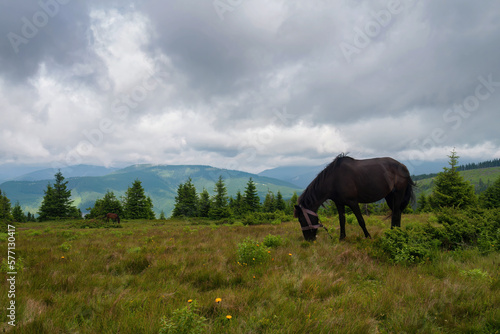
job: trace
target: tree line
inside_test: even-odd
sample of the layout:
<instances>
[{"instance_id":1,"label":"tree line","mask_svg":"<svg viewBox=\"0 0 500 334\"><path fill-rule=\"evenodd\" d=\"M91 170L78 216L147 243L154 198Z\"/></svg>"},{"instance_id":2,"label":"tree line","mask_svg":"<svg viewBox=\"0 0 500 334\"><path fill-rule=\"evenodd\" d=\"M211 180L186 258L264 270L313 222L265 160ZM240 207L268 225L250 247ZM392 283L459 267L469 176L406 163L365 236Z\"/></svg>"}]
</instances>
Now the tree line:
<instances>
[{"instance_id":1,"label":"tree line","mask_svg":"<svg viewBox=\"0 0 500 334\"><path fill-rule=\"evenodd\" d=\"M246 215L260 212L263 213L271 213L279 211L290 214L293 210L293 205L297 200L297 196L296 192L289 201L285 201L279 190L276 195L272 192L268 191L263 202L260 201L255 183L251 177L247 183L243 194L239 190L234 197L228 197L227 190L222 176L220 176L214 187L214 195L210 196L207 189L203 188L202 192L198 194L196 189L190 177L185 183L178 185L172 217L199 217L213 219L217 220L231 217L240 218Z\"/></svg>"},{"instance_id":2,"label":"tree line","mask_svg":"<svg viewBox=\"0 0 500 334\"><path fill-rule=\"evenodd\" d=\"M221 175L215 185L212 197L204 187L202 192L198 193L191 178L178 186L172 217L198 217L218 220L222 219L248 217L252 215L280 212L287 216L293 213L293 206L297 203L297 196L296 192L290 200L284 200L280 191L275 194L269 190L261 204L254 180L250 178L243 193L238 191L234 197L228 196L226 186ZM449 157L449 166L435 176L433 193L427 197L422 193L417 200L415 209L416 213L438 211L442 208L466 209L478 207L488 209L500 207L500 176L493 184L483 185L484 191L477 195L472 184L464 179L459 173L458 156L454 149ZM156 219L151 198L145 194L141 181L135 180L127 190L122 198L118 199L112 191L107 191L104 197L96 200L93 207L88 208L87 218L100 218L109 212L117 213L121 217L127 219ZM67 187L67 182L60 171L55 176L54 184L48 184L37 217L38 221L72 218L82 218L82 213L73 203L71 199L71 191ZM12 208L10 201L0 189L0 221L8 221L23 222L35 220L35 215L30 213L24 214L18 201ZM361 205L362 212L366 214L388 214L390 210L385 202ZM327 215L336 215L336 205L326 205L319 211ZM165 219L165 215L162 210L159 219ZM496 163L495 159L490 163Z\"/></svg>"}]
</instances>

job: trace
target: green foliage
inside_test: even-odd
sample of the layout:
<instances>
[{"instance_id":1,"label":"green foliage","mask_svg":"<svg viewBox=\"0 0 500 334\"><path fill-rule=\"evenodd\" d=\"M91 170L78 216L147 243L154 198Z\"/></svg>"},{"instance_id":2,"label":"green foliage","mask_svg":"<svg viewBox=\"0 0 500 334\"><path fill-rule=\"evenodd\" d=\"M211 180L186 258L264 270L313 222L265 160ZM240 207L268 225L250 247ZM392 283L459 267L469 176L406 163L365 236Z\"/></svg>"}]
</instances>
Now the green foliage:
<instances>
[{"instance_id":1,"label":"green foliage","mask_svg":"<svg viewBox=\"0 0 500 334\"><path fill-rule=\"evenodd\" d=\"M243 225L257 225L269 223L274 224L279 224L283 222L292 220L293 217L290 216L281 211L276 211L274 212L263 212L247 213L244 217L242 221Z\"/></svg>"},{"instance_id":2,"label":"green foliage","mask_svg":"<svg viewBox=\"0 0 500 334\"><path fill-rule=\"evenodd\" d=\"M11 205L10 201L4 193L3 195L1 189L0 191L0 221L3 220L10 220L12 219L10 211L11 211Z\"/></svg>"},{"instance_id":3,"label":"green foliage","mask_svg":"<svg viewBox=\"0 0 500 334\"><path fill-rule=\"evenodd\" d=\"M481 207L488 208L500 208L500 177L498 177L497 180L480 195L479 200Z\"/></svg>"},{"instance_id":4,"label":"green foliage","mask_svg":"<svg viewBox=\"0 0 500 334\"><path fill-rule=\"evenodd\" d=\"M73 201L70 200L71 194L71 190L67 189L67 185L68 181L64 181L65 178L59 170L55 175L55 182L52 186L49 182L45 191L45 195L38 213L38 218L40 221L44 221L57 218L61 219L68 218L81 218L81 211L72 205Z\"/></svg>"},{"instance_id":5,"label":"green foliage","mask_svg":"<svg viewBox=\"0 0 500 334\"><path fill-rule=\"evenodd\" d=\"M238 244L237 249L238 263L241 265L254 265L262 263L266 261L270 258L269 248L262 244L249 237L242 242Z\"/></svg>"},{"instance_id":6,"label":"green foliage","mask_svg":"<svg viewBox=\"0 0 500 334\"><path fill-rule=\"evenodd\" d=\"M198 213L199 217L203 217L207 218L209 215L211 205L210 196L208 192L204 187L203 190L201 194L200 194L198 206Z\"/></svg>"},{"instance_id":7,"label":"green foliage","mask_svg":"<svg viewBox=\"0 0 500 334\"><path fill-rule=\"evenodd\" d=\"M456 168L458 157L454 149L450 157L449 155L451 168L444 168L444 171L440 173L436 176L434 189L432 197L432 205L436 208L452 207L455 208L467 208L476 205L477 201L473 186L468 182L464 181L463 177L459 173Z\"/></svg>"},{"instance_id":8,"label":"green foliage","mask_svg":"<svg viewBox=\"0 0 500 334\"><path fill-rule=\"evenodd\" d=\"M214 190L215 194L211 203L209 213L209 218L214 219L221 219L225 218L230 217L230 212L227 199L227 190L224 183L222 176L220 176L215 186Z\"/></svg>"},{"instance_id":9,"label":"green foliage","mask_svg":"<svg viewBox=\"0 0 500 334\"><path fill-rule=\"evenodd\" d=\"M260 201L255 184L252 179L253 178L250 178L247 184L245 191L243 200L244 204L244 211L247 212L255 212L259 210L260 208Z\"/></svg>"},{"instance_id":10,"label":"green foliage","mask_svg":"<svg viewBox=\"0 0 500 334\"><path fill-rule=\"evenodd\" d=\"M198 210L198 198L195 187L192 182L192 178L188 178L188 179L184 184L180 184L177 191L177 195L175 198L175 205L172 213L172 217L195 217L199 215Z\"/></svg>"},{"instance_id":11,"label":"green foliage","mask_svg":"<svg viewBox=\"0 0 500 334\"><path fill-rule=\"evenodd\" d=\"M148 196L146 196L140 180L136 179L133 183L132 186L127 189L125 196L123 208L124 210L123 214L124 218L133 219L155 219L155 215L153 211L153 206L151 198Z\"/></svg>"},{"instance_id":12,"label":"green foliage","mask_svg":"<svg viewBox=\"0 0 500 334\"><path fill-rule=\"evenodd\" d=\"M20 206L18 201L12 209L12 220L19 223L24 223L27 221L27 217L26 216L21 208L21 204Z\"/></svg>"},{"instance_id":13,"label":"green foliage","mask_svg":"<svg viewBox=\"0 0 500 334\"><path fill-rule=\"evenodd\" d=\"M403 228L396 228L386 231L382 237L376 241L375 246L388 255L391 262L402 264L410 264L421 263L435 259L440 241L432 237L432 233L427 233L433 228L429 225L425 227L418 225L409 225Z\"/></svg>"},{"instance_id":14,"label":"green foliage","mask_svg":"<svg viewBox=\"0 0 500 334\"><path fill-rule=\"evenodd\" d=\"M468 247L478 247L482 253L487 253L496 250L500 250L500 209L492 210L479 210L479 209L463 211L458 211L450 209L441 212L437 217L439 222L444 228L441 238L442 243L444 248L452 250L461 249Z\"/></svg>"},{"instance_id":15,"label":"green foliage","mask_svg":"<svg viewBox=\"0 0 500 334\"><path fill-rule=\"evenodd\" d=\"M113 192L108 190L102 199L97 199L95 202L94 207L89 210L88 218L100 218L104 217L108 213L115 213L122 217L123 213L122 203L118 200Z\"/></svg>"},{"instance_id":16,"label":"green foliage","mask_svg":"<svg viewBox=\"0 0 500 334\"><path fill-rule=\"evenodd\" d=\"M283 243L284 242L282 237L278 235L272 235L270 234L266 236L263 241L264 246L271 248L276 248L282 245Z\"/></svg>"},{"instance_id":17,"label":"green foliage","mask_svg":"<svg viewBox=\"0 0 500 334\"><path fill-rule=\"evenodd\" d=\"M207 327L206 318L198 314L197 303L194 299L189 305L183 308L174 310L170 318L163 317L161 320L161 326L159 334L194 334L205 333Z\"/></svg>"}]
</instances>

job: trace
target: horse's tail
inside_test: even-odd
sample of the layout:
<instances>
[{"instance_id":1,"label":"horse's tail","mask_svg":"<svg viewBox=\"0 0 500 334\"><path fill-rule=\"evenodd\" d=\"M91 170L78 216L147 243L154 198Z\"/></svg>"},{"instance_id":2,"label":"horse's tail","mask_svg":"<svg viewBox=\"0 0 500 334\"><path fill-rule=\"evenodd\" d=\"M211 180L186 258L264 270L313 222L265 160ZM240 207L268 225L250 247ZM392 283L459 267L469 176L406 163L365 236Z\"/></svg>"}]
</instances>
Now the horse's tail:
<instances>
[{"instance_id":1,"label":"horse's tail","mask_svg":"<svg viewBox=\"0 0 500 334\"><path fill-rule=\"evenodd\" d=\"M407 179L408 183L405 192L405 194L401 203L400 210L403 211L411 201L412 205L416 202L415 194L413 188L417 186L415 182L412 180L410 176L408 176Z\"/></svg>"},{"instance_id":2,"label":"horse's tail","mask_svg":"<svg viewBox=\"0 0 500 334\"><path fill-rule=\"evenodd\" d=\"M117 222L120 223L120 218L117 214Z\"/></svg>"}]
</instances>

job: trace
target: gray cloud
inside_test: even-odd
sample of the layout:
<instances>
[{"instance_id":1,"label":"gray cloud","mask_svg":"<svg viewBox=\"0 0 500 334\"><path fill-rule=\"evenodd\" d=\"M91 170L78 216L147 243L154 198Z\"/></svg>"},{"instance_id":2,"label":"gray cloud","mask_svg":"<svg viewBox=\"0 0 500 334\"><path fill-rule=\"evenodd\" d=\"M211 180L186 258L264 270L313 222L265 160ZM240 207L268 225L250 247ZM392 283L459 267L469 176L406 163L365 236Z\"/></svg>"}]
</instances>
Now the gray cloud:
<instances>
[{"instance_id":1,"label":"gray cloud","mask_svg":"<svg viewBox=\"0 0 500 334\"><path fill-rule=\"evenodd\" d=\"M244 1L221 14L212 2L178 1L160 2L51 0L0 3L0 100L4 108L1 125L0 164L15 161L22 163L44 162L113 164L143 162L166 163L204 163L222 167L233 166L252 171L281 164L326 162L341 151L355 152L358 157L390 155L403 160L443 158L453 146L474 158L487 159L500 156L497 113L500 102L500 3L485 0L480 5L466 1L360 1L345 3L282 1Z\"/></svg>"}]
</instances>

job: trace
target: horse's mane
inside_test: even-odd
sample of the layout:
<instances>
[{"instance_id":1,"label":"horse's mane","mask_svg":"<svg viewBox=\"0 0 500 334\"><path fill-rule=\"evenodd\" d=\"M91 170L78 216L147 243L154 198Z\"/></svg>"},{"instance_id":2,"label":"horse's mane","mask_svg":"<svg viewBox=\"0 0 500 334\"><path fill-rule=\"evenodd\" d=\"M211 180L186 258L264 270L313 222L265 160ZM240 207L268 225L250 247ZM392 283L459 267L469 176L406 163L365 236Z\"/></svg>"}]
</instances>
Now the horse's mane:
<instances>
[{"instance_id":1,"label":"horse's mane","mask_svg":"<svg viewBox=\"0 0 500 334\"><path fill-rule=\"evenodd\" d=\"M311 206L312 203L316 203L318 200L316 196L318 188L324 185L325 180L330 174L336 168L346 159L352 160L354 159L346 155L349 153L341 153L328 165L325 167L307 187L298 199L298 204L303 206L307 208Z\"/></svg>"}]
</instances>

